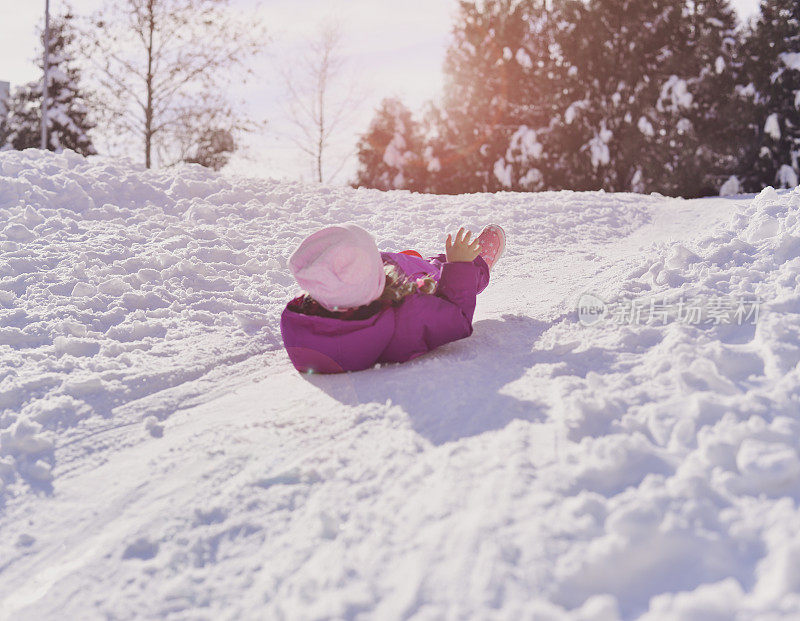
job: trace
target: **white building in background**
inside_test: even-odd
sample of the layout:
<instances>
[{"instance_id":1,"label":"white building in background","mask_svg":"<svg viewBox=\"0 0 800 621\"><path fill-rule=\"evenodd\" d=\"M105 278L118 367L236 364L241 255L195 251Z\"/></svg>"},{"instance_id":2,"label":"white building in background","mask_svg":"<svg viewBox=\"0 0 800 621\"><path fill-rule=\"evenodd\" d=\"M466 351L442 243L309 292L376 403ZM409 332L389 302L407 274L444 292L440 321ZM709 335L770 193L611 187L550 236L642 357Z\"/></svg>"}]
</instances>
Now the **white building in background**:
<instances>
[{"instance_id":1,"label":"white building in background","mask_svg":"<svg viewBox=\"0 0 800 621\"><path fill-rule=\"evenodd\" d=\"M6 103L8 99L10 91L10 83L8 82L0 81L0 116L4 116L7 111Z\"/></svg>"}]
</instances>

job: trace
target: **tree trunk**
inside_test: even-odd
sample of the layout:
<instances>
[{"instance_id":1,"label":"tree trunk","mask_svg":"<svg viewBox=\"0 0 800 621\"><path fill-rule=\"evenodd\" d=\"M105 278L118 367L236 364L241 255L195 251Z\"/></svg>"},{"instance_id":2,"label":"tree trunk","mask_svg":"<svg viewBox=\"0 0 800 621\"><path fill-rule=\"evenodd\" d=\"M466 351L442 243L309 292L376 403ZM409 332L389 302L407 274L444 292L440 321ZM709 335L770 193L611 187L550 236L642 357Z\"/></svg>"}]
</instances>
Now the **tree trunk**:
<instances>
[{"instance_id":1,"label":"tree trunk","mask_svg":"<svg viewBox=\"0 0 800 621\"><path fill-rule=\"evenodd\" d=\"M317 172L318 180L321 184L323 180L322 161L322 145L321 140L318 147L317 158Z\"/></svg>"},{"instance_id":2,"label":"tree trunk","mask_svg":"<svg viewBox=\"0 0 800 621\"><path fill-rule=\"evenodd\" d=\"M148 0L148 26L147 61L146 88L146 94L147 100L145 114L145 167L150 170L152 163L151 156L153 129L152 130L153 121L153 42L155 26L154 7L155 0Z\"/></svg>"},{"instance_id":3,"label":"tree trunk","mask_svg":"<svg viewBox=\"0 0 800 621\"><path fill-rule=\"evenodd\" d=\"M322 162L324 146L325 119L324 114L324 104L325 88L324 77L318 89L319 121L319 131L317 149L317 172L318 180L321 184L323 181L323 169Z\"/></svg>"},{"instance_id":4,"label":"tree trunk","mask_svg":"<svg viewBox=\"0 0 800 621\"><path fill-rule=\"evenodd\" d=\"M41 108L42 112L41 119L41 149L44 150L48 149L48 109L49 87L49 68L50 34L50 21L49 0L46 0L45 11L44 51L43 70L43 91Z\"/></svg>"}]
</instances>

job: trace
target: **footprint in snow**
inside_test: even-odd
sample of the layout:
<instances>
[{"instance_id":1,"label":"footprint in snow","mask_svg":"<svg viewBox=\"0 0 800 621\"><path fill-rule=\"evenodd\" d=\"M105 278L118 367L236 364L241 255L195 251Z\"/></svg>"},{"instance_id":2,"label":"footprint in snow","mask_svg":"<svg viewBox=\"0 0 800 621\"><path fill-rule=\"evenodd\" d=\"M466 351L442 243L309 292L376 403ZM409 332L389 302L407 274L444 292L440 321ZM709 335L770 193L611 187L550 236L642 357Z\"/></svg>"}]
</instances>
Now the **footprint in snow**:
<instances>
[{"instance_id":1,"label":"footprint in snow","mask_svg":"<svg viewBox=\"0 0 800 621\"><path fill-rule=\"evenodd\" d=\"M159 546L157 542L150 542L147 538L141 537L126 547L122 557L124 559L130 559L137 558L143 560L147 560L155 557L158 552Z\"/></svg>"}]
</instances>

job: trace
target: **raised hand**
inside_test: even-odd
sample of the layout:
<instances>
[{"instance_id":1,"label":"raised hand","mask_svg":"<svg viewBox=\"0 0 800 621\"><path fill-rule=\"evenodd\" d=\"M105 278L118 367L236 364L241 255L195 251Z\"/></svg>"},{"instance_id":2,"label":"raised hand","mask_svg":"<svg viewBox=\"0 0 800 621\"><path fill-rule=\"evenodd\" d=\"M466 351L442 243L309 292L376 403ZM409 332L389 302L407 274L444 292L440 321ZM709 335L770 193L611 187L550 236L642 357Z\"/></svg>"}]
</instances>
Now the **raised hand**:
<instances>
[{"instance_id":1,"label":"raised hand","mask_svg":"<svg viewBox=\"0 0 800 621\"><path fill-rule=\"evenodd\" d=\"M477 238L470 242L471 231L467 231L464 235L465 228L461 227L453 240L452 234L448 234L446 242L446 257L448 262L471 262L478 256L480 248Z\"/></svg>"}]
</instances>

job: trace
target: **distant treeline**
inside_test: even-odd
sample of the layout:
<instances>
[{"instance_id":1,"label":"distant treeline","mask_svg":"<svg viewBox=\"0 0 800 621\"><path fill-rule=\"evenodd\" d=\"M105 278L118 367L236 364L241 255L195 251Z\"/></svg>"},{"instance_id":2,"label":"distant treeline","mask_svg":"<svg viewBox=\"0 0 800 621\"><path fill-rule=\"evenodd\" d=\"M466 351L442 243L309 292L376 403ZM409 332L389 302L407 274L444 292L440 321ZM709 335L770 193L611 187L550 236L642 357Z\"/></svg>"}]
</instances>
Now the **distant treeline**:
<instances>
[{"instance_id":1,"label":"distant treeline","mask_svg":"<svg viewBox=\"0 0 800 621\"><path fill-rule=\"evenodd\" d=\"M56 152L69 149L86 156L97 154L96 138L100 138L104 154L140 158L145 167L193 163L218 170L225 166L238 146L238 137L261 125L251 121L230 95L231 84L239 84L250 73L245 65L261 51L265 44L262 19L252 13L243 17L230 9L230 0L109 0L94 14L75 15L65 6L66 13L52 15L47 33L39 32L41 50L37 50L38 65L48 80L39 79L15 87L0 105L0 151L43 147ZM45 71L45 45L48 51Z\"/></svg>"},{"instance_id":2,"label":"distant treeline","mask_svg":"<svg viewBox=\"0 0 800 621\"><path fill-rule=\"evenodd\" d=\"M798 184L800 147L800 3L796 0L765 0L756 19L740 25L728 0L486 0L482 2L462 1L445 62L445 91L441 105L428 104L417 116L397 99L385 99L358 146L359 168L354 186L439 193L558 190L562 189L651 192L688 197L758 191L766 186L792 187Z\"/></svg>"}]
</instances>

